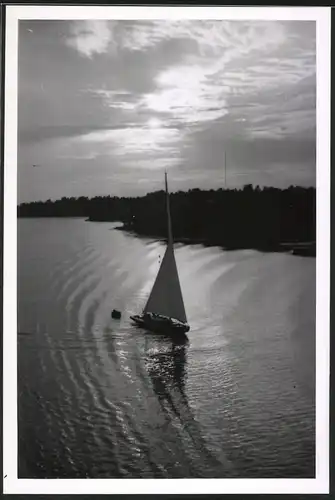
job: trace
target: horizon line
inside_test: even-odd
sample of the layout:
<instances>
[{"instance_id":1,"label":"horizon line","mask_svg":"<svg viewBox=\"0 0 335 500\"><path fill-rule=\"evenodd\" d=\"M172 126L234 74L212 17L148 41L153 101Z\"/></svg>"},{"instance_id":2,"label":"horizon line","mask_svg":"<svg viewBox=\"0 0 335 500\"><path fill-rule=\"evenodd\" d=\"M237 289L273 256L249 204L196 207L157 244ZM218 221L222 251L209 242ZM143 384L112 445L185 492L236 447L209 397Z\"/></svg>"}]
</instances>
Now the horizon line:
<instances>
[{"instance_id":1,"label":"horizon line","mask_svg":"<svg viewBox=\"0 0 335 500\"><path fill-rule=\"evenodd\" d=\"M248 183L242 186L232 188L225 187L202 189L197 187L188 189L187 191L181 190L175 191L171 191L169 194L171 195L179 193L187 193L191 191L213 192L224 191L243 191L247 186L251 186L255 191L255 188L259 188L259 190L270 189L282 191L285 191L293 188L298 189L308 190L312 189L316 191L316 186L304 186L296 184L292 184L284 188L274 186L270 185L263 185L261 186L257 184ZM89 196L82 195L76 196L64 196L61 198L53 199L49 198L44 200L39 200L23 201L17 204L17 208L18 207L24 204L41 203L45 203L49 201L53 202L62 201L63 198L67 200L74 199L86 198L89 200L96 198L122 198L129 199L144 198L149 195L162 192L164 193L164 188L159 190L151 191L143 195L123 196L109 194Z\"/></svg>"}]
</instances>

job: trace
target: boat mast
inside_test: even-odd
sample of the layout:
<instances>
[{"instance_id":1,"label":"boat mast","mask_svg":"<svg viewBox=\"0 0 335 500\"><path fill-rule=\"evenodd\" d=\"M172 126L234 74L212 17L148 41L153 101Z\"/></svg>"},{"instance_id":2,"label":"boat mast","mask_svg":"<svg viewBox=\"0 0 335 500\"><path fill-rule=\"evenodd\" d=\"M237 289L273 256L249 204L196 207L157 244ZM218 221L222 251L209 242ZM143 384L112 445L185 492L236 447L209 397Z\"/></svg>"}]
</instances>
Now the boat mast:
<instances>
[{"instance_id":1,"label":"boat mast","mask_svg":"<svg viewBox=\"0 0 335 500\"><path fill-rule=\"evenodd\" d=\"M172 230L171 218L170 209L170 204L168 188L167 176L167 172L165 172L165 180L166 200L167 213L168 225L168 244L169 246L173 245Z\"/></svg>"},{"instance_id":2,"label":"boat mast","mask_svg":"<svg viewBox=\"0 0 335 500\"><path fill-rule=\"evenodd\" d=\"M170 209L168 185L167 180L167 173L165 173L166 206L168 227L168 242L163 259L160 264L160 267L147 302L142 313L152 312L187 323L185 308L183 300L175 258L173 246L172 229Z\"/></svg>"}]
</instances>

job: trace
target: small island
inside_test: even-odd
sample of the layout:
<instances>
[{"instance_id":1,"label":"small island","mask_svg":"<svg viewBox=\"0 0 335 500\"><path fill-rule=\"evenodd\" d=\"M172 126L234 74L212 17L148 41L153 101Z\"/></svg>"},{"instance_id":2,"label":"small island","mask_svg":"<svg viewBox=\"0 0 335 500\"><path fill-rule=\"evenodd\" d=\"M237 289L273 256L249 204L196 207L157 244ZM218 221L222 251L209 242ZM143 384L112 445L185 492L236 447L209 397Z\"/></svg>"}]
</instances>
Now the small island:
<instances>
[{"instance_id":1,"label":"small island","mask_svg":"<svg viewBox=\"0 0 335 500\"><path fill-rule=\"evenodd\" d=\"M170 194L171 212L174 238L176 242L191 243L199 243L210 246L219 246L229 249L243 249L250 248L265 251L290 251L295 254L315 256L316 224L316 190L312 187L291 186L285 189L247 185L240 189L229 189L207 190L193 189L186 192L180 191ZM137 235L166 239L166 223L164 215L164 200L165 194L163 190L150 193L141 197L122 197L100 196L92 198L83 197L25 203L18 205L18 217L85 217L90 221L106 221L110 222L121 221L124 225L116 229L129 231Z\"/></svg>"}]
</instances>

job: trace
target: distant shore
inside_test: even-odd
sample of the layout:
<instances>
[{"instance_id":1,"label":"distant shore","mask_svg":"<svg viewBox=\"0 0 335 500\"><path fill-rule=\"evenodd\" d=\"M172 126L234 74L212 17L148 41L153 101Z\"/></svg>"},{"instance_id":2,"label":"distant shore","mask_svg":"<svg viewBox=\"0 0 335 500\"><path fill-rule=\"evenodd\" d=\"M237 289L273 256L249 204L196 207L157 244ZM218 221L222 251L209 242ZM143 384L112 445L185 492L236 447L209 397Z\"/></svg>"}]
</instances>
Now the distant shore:
<instances>
[{"instance_id":1,"label":"distant shore","mask_svg":"<svg viewBox=\"0 0 335 500\"><path fill-rule=\"evenodd\" d=\"M293 185L285 189L247 185L240 189L229 189L207 190L193 189L185 192L181 191L170 194L171 215L174 241L187 244L201 244L207 246L217 246L227 249L256 249L261 251L290 252L299 255L315 256L316 224L316 191L314 187L307 188ZM124 198L107 196L90 198L85 197L73 198L63 198L59 200L51 201L24 203L18 207L18 217L84 217L91 222L121 222L124 226L118 229L130 232L138 236L151 237L163 240L167 232L166 223L166 196L163 190L140 197Z\"/></svg>"},{"instance_id":2,"label":"distant shore","mask_svg":"<svg viewBox=\"0 0 335 500\"><path fill-rule=\"evenodd\" d=\"M277 245L270 246L270 245L237 245L232 244L228 245L224 245L216 239L211 240L204 238L178 237L174 237L174 242L189 245L202 245L205 247L214 247L212 246L220 247L226 251L241 250L254 250L263 252L267 252L290 253L294 255L302 256L315 257L316 255L316 244L314 241L308 242L284 242ZM138 237L156 239L160 241L166 242L167 238L163 235L148 233L149 232L139 233L133 229L125 224L114 228L116 230L123 231ZM94 221L97 222L104 222L102 221Z\"/></svg>"},{"instance_id":3,"label":"distant shore","mask_svg":"<svg viewBox=\"0 0 335 500\"><path fill-rule=\"evenodd\" d=\"M205 247L220 247L226 251L241 250L247 250L247 249L266 252L290 253L293 255L315 257L316 255L316 245L315 241L301 242L283 242L276 245L267 245L229 244L231 245L223 244L219 240L197 237L174 237L174 242L189 245L202 245ZM129 233L137 237L155 239L164 242L168 241L164 235L156 234L149 232L138 232L126 224L110 218L88 218L84 216L54 216L40 215L40 216L24 215L17 218L76 218L85 219L86 222L102 222L119 223L123 224L112 229Z\"/></svg>"}]
</instances>

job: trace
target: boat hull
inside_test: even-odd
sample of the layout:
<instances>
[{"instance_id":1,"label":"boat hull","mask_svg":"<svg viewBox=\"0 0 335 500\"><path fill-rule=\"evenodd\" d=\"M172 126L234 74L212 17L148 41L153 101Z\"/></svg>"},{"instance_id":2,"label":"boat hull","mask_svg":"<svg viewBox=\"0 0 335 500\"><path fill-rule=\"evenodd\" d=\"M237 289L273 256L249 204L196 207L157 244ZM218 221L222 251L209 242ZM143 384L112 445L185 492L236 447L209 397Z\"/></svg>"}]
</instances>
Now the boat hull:
<instances>
[{"instance_id":1,"label":"boat hull","mask_svg":"<svg viewBox=\"0 0 335 500\"><path fill-rule=\"evenodd\" d=\"M186 332L188 332L190 328L188 324L180 322L175 322L167 318L163 320L160 318L155 319L144 315L134 315L130 317L133 322L138 326L151 331L155 333L158 333L172 337L182 337L187 338Z\"/></svg>"}]
</instances>

